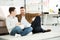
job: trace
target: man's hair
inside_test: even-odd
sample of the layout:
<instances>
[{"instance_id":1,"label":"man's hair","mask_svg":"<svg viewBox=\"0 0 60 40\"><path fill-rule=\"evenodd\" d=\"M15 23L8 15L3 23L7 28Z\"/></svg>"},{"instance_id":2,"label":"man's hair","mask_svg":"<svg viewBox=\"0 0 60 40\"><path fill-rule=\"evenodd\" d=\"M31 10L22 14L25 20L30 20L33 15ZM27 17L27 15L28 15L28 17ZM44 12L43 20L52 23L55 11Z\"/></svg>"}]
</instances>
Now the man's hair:
<instances>
[{"instance_id":1,"label":"man's hair","mask_svg":"<svg viewBox=\"0 0 60 40\"><path fill-rule=\"evenodd\" d=\"M20 7L20 9L23 9L25 7Z\"/></svg>"},{"instance_id":2,"label":"man's hair","mask_svg":"<svg viewBox=\"0 0 60 40\"><path fill-rule=\"evenodd\" d=\"M15 10L15 7L11 7L10 6L9 11L11 15L11 12Z\"/></svg>"}]
</instances>

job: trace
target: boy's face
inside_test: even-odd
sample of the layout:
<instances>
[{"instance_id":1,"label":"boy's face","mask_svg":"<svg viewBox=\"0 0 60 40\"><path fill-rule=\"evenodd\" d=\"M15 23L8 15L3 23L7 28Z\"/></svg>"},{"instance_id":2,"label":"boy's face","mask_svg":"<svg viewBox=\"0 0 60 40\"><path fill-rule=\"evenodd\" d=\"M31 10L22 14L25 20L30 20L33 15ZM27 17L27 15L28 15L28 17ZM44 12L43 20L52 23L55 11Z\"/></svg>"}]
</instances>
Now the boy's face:
<instances>
[{"instance_id":1,"label":"boy's face","mask_svg":"<svg viewBox=\"0 0 60 40\"><path fill-rule=\"evenodd\" d=\"M16 16L16 10L15 10L13 11L12 12L13 16Z\"/></svg>"}]
</instances>

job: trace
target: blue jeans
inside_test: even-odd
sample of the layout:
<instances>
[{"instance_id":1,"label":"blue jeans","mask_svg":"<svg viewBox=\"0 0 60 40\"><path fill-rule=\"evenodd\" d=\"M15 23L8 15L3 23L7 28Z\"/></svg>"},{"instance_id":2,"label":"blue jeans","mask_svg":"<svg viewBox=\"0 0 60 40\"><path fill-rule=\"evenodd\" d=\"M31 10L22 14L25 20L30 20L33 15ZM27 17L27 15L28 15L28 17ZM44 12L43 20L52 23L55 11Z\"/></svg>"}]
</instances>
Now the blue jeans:
<instances>
[{"instance_id":1,"label":"blue jeans","mask_svg":"<svg viewBox=\"0 0 60 40\"><path fill-rule=\"evenodd\" d=\"M22 29L18 26L14 27L16 28L13 28L10 34L10 35L15 36L15 34L21 34L19 35L24 36L31 32L32 32L33 28L31 27L29 27Z\"/></svg>"}]
</instances>

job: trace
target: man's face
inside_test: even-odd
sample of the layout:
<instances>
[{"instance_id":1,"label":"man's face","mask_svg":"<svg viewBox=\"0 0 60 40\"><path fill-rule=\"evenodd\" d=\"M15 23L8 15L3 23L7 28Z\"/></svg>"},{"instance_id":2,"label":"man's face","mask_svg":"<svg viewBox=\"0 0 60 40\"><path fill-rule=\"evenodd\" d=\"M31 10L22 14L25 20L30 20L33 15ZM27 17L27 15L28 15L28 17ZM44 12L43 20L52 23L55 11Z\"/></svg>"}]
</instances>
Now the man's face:
<instances>
[{"instance_id":1,"label":"man's face","mask_svg":"<svg viewBox=\"0 0 60 40\"><path fill-rule=\"evenodd\" d=\"M16 10L12 11L13 15L14 16L16 16Z\"/></svg>"},{"instance_id":2,"label":"man's face","mask_svg":"<svg viewBox=\"0 0 60 40\"><path fill-rule=\"evenodd\" d=\"M25 12L25 8L21 8L23 9L20 9L20 11L23 15Z\"/></svg>"}]
</instances>

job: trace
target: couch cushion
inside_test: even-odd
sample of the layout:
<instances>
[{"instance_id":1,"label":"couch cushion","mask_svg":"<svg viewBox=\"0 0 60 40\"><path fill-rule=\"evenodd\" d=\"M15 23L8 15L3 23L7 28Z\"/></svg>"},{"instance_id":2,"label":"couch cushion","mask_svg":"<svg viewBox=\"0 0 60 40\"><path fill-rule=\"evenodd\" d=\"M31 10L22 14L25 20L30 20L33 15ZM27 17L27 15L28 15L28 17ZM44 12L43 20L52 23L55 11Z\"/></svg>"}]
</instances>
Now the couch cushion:
<instances>
[{"instance_id":1,"label":"couch cushion","mask_svg":"<svg viewBox=\"0 0 60 40\"><path fill-rule=\"evenodd\" d=\"M5 20L5 18L0 16L0 20Z\"/></svg>"},{"instance_id":2,"label":"couch cushion","mask_svg":"<svg viewBox=\"0 0 60 40\"><path fill-rule=\"evenodd\" d=\"M0 27L5 27L6 25L4 20L0 20Z\"/></svg>"}]
</instances>

